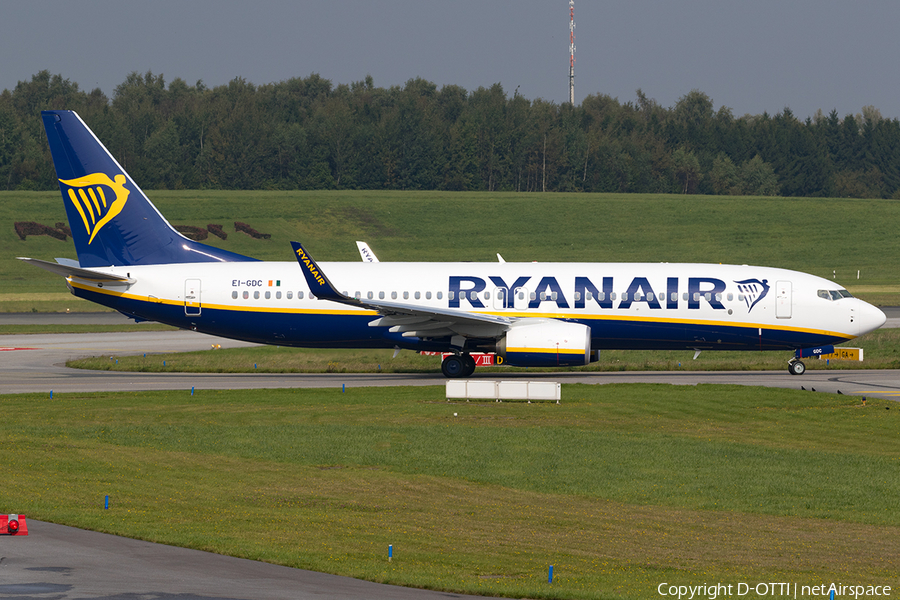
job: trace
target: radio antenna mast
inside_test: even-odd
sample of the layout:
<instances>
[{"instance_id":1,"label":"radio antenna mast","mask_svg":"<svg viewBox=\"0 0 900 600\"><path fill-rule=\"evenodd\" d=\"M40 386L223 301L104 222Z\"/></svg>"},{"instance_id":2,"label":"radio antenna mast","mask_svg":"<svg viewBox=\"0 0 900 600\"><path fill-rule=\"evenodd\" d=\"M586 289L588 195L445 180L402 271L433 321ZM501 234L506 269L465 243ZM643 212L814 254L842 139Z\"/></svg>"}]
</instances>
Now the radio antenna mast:
<instances>
[{"instance_id":1,"label":"radio antenna mast","mask_svg":"<svg viewBox=\"0 0 900 600\"><path fill-rule=\"evenodd\" d=\"M575 77L574 73L575 55L575 32L574 9L574 0L569 0L570 16L570 57L569 80L569 104L575 105L574 85Z\"/></svg>"}]
</instances>

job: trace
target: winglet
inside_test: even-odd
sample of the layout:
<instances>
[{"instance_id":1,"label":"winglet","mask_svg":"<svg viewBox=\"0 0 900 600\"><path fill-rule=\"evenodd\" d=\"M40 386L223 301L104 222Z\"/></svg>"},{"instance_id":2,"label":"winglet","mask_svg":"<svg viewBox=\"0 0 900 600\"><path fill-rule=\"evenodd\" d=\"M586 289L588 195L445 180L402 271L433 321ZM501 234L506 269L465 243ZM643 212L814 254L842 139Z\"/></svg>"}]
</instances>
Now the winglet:
<instances>
[{"instance_id":1,"label":"winglet","mask_svg":"<svg viewBox=\"0 0 900 600\"><path fill-rule=\"evenodd\" d=\"M310 290L317 298L351 304L357 304L357 301L342 294L338 291L328 279L311 256L305 250L299 242L292 241L291 245L299 263Z\"/></svg>"}]
</instances>

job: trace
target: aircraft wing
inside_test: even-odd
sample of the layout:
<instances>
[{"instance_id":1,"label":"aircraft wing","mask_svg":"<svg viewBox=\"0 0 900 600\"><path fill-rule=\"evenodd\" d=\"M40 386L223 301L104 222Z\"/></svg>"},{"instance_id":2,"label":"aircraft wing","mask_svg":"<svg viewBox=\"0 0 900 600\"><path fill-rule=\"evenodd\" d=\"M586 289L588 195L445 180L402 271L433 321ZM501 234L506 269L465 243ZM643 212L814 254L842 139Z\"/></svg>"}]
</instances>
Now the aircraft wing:
<instances>
[{"instance_id":1,"label":"aircraft wing","mask_svg":"<svg viewBox=\"0 0 900 600\"><path fill-rule=\"evenodd\" d=\"M515 320L505 317L451 309L425 307L391 301L360 299L347 296L339 292L322 271L314 260L298 242L290 242L312 293L318 298L376 311L382 316L368 324L374 327L391 327L390 332L401 333L406 337L438 337L458 335L472 337L500 337Z\"/></svg>"},{"instance_id":2,"label":"aircraft wing","mask_svg":"<svg viewBox=\"0 0 900 600\"><path fill-rule=\"evenodd\" d=\"M85 280L92 281L100 281L104 282L111 281L133 284L137 281L132 278L110 273L90 269L86 269L65 264L57 263L24 257L17 257L18 259L53 273L67 277L74 277Z\"/></svg>"}]
</instances>

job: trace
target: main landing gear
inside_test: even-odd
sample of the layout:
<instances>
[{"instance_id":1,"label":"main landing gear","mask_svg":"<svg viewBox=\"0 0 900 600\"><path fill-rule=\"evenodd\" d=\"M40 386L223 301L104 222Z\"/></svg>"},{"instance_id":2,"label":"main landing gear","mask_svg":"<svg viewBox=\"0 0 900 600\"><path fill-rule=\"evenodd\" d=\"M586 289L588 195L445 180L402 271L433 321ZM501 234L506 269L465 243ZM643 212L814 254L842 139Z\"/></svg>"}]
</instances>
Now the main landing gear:
<instances>
[{"instance_id":1,"label":"main landing gear","mask_svg":"<svg viewBox=\"0 0 900 600\"><path fill-rule=\"evenodd\" d=\"M468 377L474 373L476 366L475 360L468 353L460 355L451 355L446 357L441 364L441 369L444 376L448 378L453 378Z\"/></svg>"},{"instance_id":2,"label":"main landing gear","mask_svg":"<svg viewBox=\"0 0 900 600\"><path fill-rule=\"evenodd\" d=\"M801 361L795 357L790 360L788 366L788 370L790 374L795 375L802 375L806 370L805 364Z\"/></svg>"}]
</instances>

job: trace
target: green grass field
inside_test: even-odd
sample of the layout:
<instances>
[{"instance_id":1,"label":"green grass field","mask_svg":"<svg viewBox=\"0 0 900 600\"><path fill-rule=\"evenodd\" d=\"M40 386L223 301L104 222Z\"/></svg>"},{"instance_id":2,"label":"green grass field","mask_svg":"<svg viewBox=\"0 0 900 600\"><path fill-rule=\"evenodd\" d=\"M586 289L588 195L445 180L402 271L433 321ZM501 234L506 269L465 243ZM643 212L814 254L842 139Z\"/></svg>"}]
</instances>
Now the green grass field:
<instances>
[{"instance_id":1,"label":"green grass field","mask_svg":"<svg viewBox=\"0 0 900 600\"><path fill-rule=\"evenodd\" d=\"M900 412L892 402L785 390L729 386L565 385L562 403L447 403L441 387L384 389L160 392L5 396L0 445L7 468L0 506L36 518L145 539L377 581L461 592L535 598L651 598L660 583L685 584L790 581L806 585L836 582L900 586ZM554 584L546 584L549 564L554 564ZM387 562L387 544L393 544L394 560Z\"/></svg>"},{"instance_id":2,"label":"green grass field","mask_svg":"<svg viewBox=\"0 0 900 600\"><path fill-rule=\"evenodd\" d=\"M772 389L713 386L565 385L562 404L447 403L440 388L172 392L3 396L0 446L9 475L0 490L0 510L102 531L389 583L463 592L534 598L651 598L660 583L685 584L790 581L806 585L836 582L900 586L900 447L898 410L893 402ZM790 268L836 279L862 298L883 305L900 305L900 201L885 200L790 199L620 195L360 192L186 192L151 192L160 211L175 225L223 224L229 238L208 243L265 260L290 260L289 240L300 239L319 260L359 260L354 240L367 240L381 260L494 261L498 251L509 261L617 261L746 263ZM75 258L73 245L46 237L16 238L13 221L66 221L59 193L0 192L0 312L98 309L67 294L62 279L14 260L15 256ZM165 370L252 370L275 372L298 370L437 370L437 359L403 353L392 363L389 351L353 354L262 348L174 355ZM784 368L784 353L703 353L695 363L688 353L604 352L598 367L612 370L659 368ZM866 366L898 367L900 342L896 331L879 331L856 341L866 349ZM122 367L157 370L162 356L121 359ZM237 219L273 236L260 241L232 231ZM114 368L107 356L88 368ZM547 585L547 565L554 564L554 584ZM387 563L387 544L394 544L394 561Z\"/></svg>"},{"instance_id":3,"label":"green grass field","mask_svg":"<svg viewBox=\"0 0 900 600\"><path fill-rule=\"evenodd\" d=\"M206 243L266 260L291 260L289 240L301 240L319 261L359 260L354 240L367 240L382 261L495 261L498 251L507 261L670 262L700 262L754 264L793 269L835 279L864 298L882 305L900 305L900 239L895 232L900 219L900 200L808 199L658 195L473 193L349 191L268 192L172 191L149 193L151 199L172 224L204 227L211 222L223 225L229 239L223 241L211 235ZM35 221L49 225L66 220L61 195L51 192L0 192L0 312L89 310L90 304L67 295L61 278L19 262L13 257L22 256L51 260L58 256L76 258L71 240L64 242L45 236L31 236L23 242L14 234L14 221ZM243 221L272 238L260 241L234 230L234 221Z\"/></svg>"}]
</instances>

